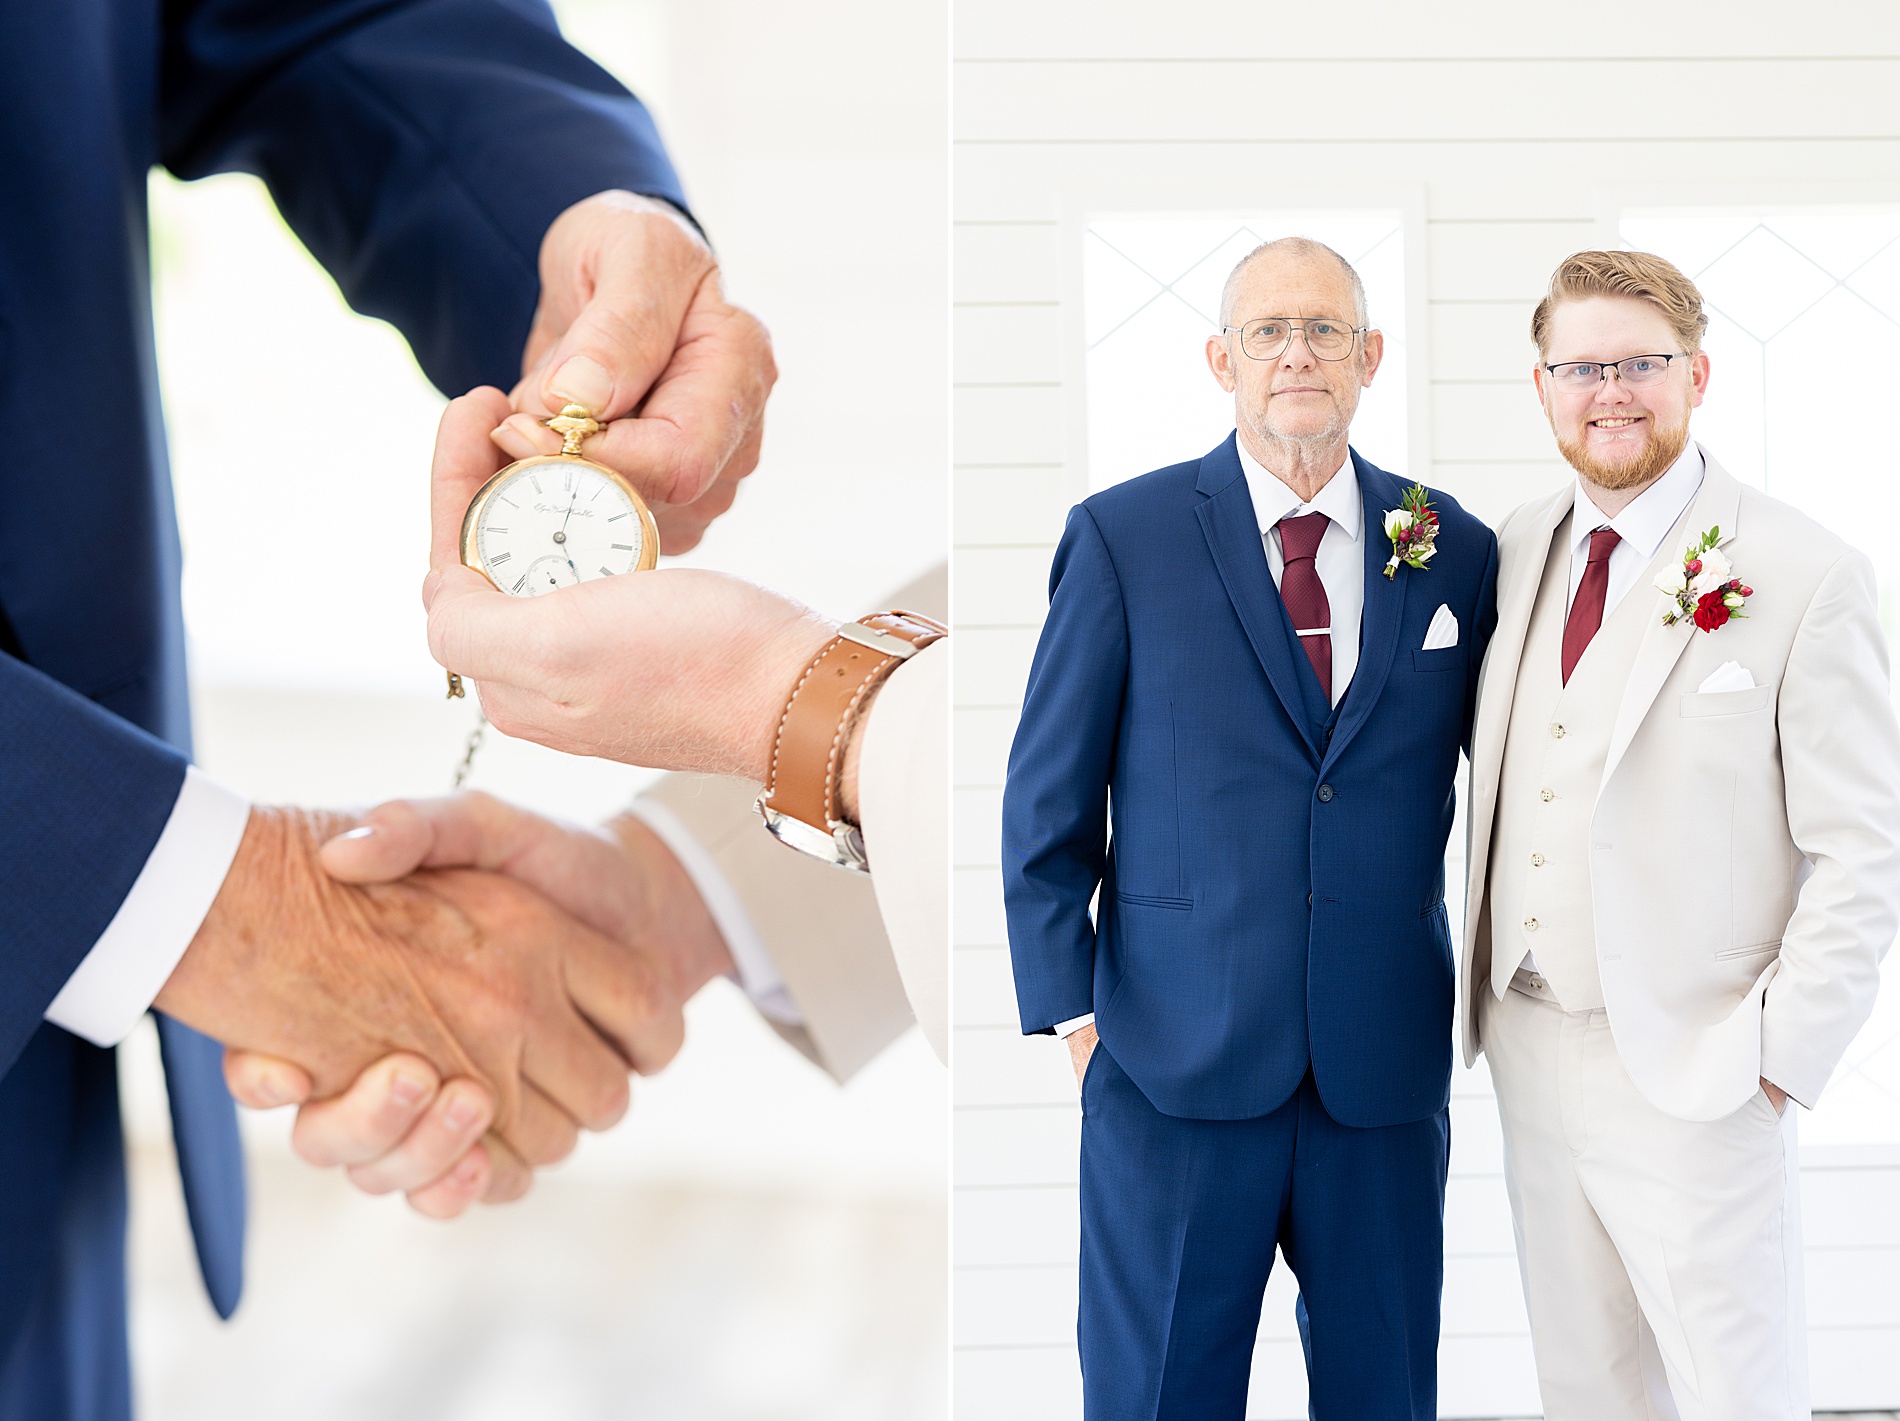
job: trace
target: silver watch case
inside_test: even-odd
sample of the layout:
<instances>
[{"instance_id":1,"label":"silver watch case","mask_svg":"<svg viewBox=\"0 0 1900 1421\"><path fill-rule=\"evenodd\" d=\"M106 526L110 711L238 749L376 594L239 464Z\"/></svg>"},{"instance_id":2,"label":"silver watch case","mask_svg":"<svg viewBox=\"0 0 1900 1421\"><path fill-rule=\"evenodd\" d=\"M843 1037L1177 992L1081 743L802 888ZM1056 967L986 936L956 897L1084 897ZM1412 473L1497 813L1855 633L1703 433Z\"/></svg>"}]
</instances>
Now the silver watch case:
<instances>
[{"instance_id":1,"label":"silver watch case","mask_svg":"<svg viewBox=\"0 0 1900 1421\"><path fill-rule=\"evenodd\" d=\"M870 872L860 827L841 820L833 822L828 831L769 808L761 795L755 806L763 818L768 831L783 844L801 853L843 870L862 873Z\"/></svg>"}]
</instances>

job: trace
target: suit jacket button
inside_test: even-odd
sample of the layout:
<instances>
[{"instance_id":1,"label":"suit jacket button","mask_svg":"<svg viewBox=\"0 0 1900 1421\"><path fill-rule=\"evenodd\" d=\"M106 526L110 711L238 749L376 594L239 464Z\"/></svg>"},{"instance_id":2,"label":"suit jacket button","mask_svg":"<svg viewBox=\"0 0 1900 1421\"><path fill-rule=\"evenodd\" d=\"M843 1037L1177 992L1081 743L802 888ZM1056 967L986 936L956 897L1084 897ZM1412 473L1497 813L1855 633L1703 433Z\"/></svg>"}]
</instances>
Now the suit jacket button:
<instances>
[{"instance_id":1,"label":"suit jacket button","mask_svg":"<svg viewBox=\"0 0 1900 1421\"><path fill-rule=\"evenodd\" d=\"M1330 784L1322 784L1318 787L1317 794L1318 799L1322 802L1330 802L1334 796L1334 792Z\"/></svg>"},{"instance_id":2,"label":"suit jacket button","mask_svg":"<svg viewBox=\"0 0 1900 1421\"><path fill-rule=\"evenodd\" d=\"M1309 908L1313 905L1313 895L1309 892L1306 896L1306 903Z\"/></svg>"}]
</instances>

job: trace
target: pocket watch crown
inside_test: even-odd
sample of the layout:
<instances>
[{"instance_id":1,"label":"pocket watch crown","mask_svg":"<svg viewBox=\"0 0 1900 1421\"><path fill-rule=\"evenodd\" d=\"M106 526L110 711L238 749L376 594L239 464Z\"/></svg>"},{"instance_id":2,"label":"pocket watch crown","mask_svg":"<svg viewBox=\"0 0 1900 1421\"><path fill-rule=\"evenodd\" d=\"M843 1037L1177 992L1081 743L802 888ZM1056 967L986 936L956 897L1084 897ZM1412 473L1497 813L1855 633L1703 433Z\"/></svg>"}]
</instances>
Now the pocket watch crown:
<instances>
[{"instance_id":1,"label":"pocket watch crown","mask_svg":"<svg viewBox=\"0 0 1900 1421\"><path fill-rule=\"evenodd\" d=\"M560 413L543 421L544 425L563 437L563 455L579 456L581 441L600 430L601 426L584 406L571 403L563 407Z\"/></svg>"}]
</instances>

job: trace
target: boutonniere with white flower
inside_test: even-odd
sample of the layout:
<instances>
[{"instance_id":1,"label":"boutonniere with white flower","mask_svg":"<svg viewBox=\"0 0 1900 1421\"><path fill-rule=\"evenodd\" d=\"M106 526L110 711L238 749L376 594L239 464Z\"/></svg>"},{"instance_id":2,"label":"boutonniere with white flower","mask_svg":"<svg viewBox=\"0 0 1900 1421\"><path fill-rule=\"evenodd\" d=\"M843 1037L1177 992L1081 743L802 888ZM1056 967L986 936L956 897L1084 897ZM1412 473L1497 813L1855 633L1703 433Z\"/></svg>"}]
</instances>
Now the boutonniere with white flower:
<instances>
[{"instance_id":1,"label":"boutonniere with white flower","mask_svg":"<svg viewBox=\"0 0 1900 1421\"><path fill-rule=\"evenodd\" d=\"M1721 536L1717 526L1685 548L1681 565L1665 572L1656 579L1656 587L1673 601L1673 608L1662 617L1662 624L1668 627L1687 617L1703 632L1712 632L1734 618L1746 618L1741 609L1754 590L1735 577L1729 560L1717 546Z\"/></svg>"},{"instance_id":2,"label":"boutonniere with white flower","mask_svg":"<svg viewBox=\"0 0 1900 1421\"><path fill-rule=\"evenodd\" d=\"M1390 580L1401 563L1422 571L1435 552L1435 541L1438 530L1438 518L1430 506L1428 492L1422 484L1416 484L1403 493L1400 508L1388 511L1383 520L1384 531L1392 542L1393 552L1383 571Z\"/></svg>"}]
</instances>

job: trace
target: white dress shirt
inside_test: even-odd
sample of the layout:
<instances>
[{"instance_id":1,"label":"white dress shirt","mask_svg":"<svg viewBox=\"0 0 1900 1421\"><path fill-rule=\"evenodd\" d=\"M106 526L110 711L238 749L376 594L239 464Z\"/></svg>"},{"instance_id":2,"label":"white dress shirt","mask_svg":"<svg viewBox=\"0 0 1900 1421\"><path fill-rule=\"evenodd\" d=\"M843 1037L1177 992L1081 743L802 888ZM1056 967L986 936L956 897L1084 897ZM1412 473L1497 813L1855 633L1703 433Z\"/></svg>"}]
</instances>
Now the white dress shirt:
<instances>
[{"instance_id":1,"label":"white dress shirt","mask_svg":"<svg viewBox=\"0 0 1900 1421\"><path fill-rule=\"evenodd\" d=\"M1691 441L1677 461L1612 519L1608 517L1593 503L1580 477L1575 481L1570 531L1569 605L1574 599L1587 566L1590 534L1603 527L1613 528L1622 538L1610 555L1604 613L1606 618L1639 579L1701 487L1704 467L1700 446Z\"/></svg>"},{"instance_id":2,"label":"white dress shirt","mask_svg":"<svg viewBox=\"0 0 1900 1421\"><path fill-rule=\"evenodd\" d=\"M132 1032L184 954L228 874L248 822L250 803L190 766L169 819L132 888L104 932L43 1014L43 1019L101 1046L114 1046ZM791 1026L804 1021L740 899L715 861L664 806L637 799L631 808L677 858L705 902L733 957L737 982L764 1015Z\"/></svg>"},{"instance_id":3,"label":"white dress shirt","mask_svg":"<svg viewBox=\"0 0 1900 1421\"><path fill-rule=\"evenodd\" d=\"M1281 584L1285 561L1277 524L1286 518L1320 512L1330 520L1315 556L1315 567L1327 596L1331 617L1332 659L1332 704L1338 705L1347 692L1359 656L1360 628L1364 601L1365 557L1361 541L1364 517L1356 471L1349 456L1310 502L1302 502L1297 492L1257 462L1237 440L1237 449L1264 542L1270 572L1277 588Z\"/></svg>"},{"instance_id":4,"label":"white dress shirt","mask_svg":"<svg viewBox=\"0 0 1900 1421\"><path fill-rule=\"evenodd\" d=\"M183 956L224 881L248 824L249 803L190 766L170 816L140 873L106 929L43 1014L44 1019L100 1046L112 1047L131 1033Z\"/></svg>"},{"instance_id":5,"label":"white dress shirt","mask_svg":"<svg viewBox=\"0 0 1900 1421\"><path fill-rule=\"evenodd\" d=\"M1337 706L1346 694L1360 654L1360 633L1365 591L1365 556L1361 541L1364 519L1359 483L1350 455L1309 503L1251 456L1238 438L1236 445L1264 544L1269 569L1277 589L1281 584L1285 563L1277 524L1285 518L1314 513L1324 514L1329 521L1315 556L1315 567L1327 597L1331 618L1332 658L1332 705ZM1092 1013L1057 1024L1055 1034L1065 1038L1095 1020Z\"/></svg>"}]
</instances>

